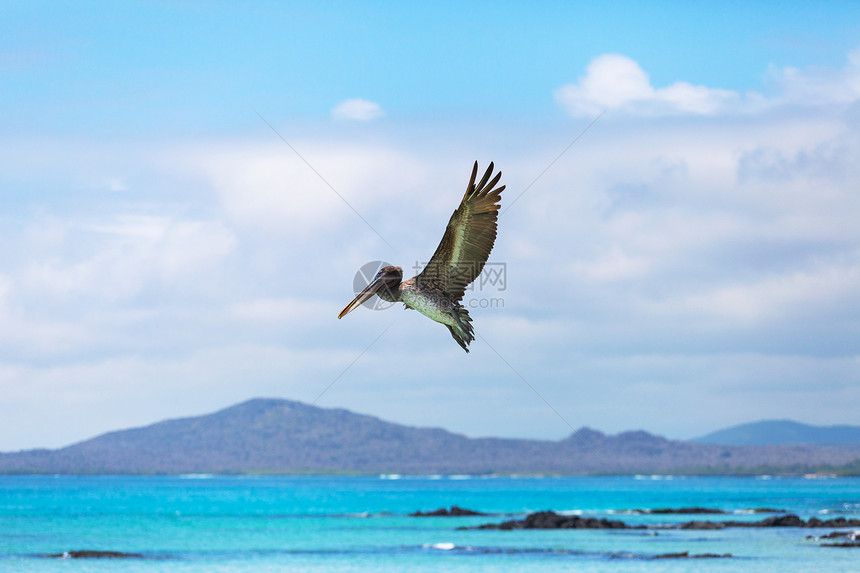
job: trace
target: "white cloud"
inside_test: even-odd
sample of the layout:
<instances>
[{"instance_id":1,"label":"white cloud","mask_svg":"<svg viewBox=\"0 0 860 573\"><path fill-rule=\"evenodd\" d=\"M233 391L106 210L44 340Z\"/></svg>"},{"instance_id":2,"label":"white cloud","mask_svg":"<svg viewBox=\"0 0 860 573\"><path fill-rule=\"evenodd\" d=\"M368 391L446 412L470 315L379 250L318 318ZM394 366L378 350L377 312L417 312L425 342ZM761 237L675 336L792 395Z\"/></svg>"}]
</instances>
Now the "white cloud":
<instances>
[{"instance_id":1,"label":"white cloud","mask_svg":"<svg viewBox=\"0 0 860 573\"><path fill-rule=\"evenodd\" d=\"M410 155L386 146L325 141L300 140L291 144L301 152L301 158L279 142L265 145L249 142L206 145L180 151L170 161L171 167L193 175L206 177L217 194L224 212L234 223L290 233L316 233L339 224L342 220L357 221L354 209L366 216L368 204L417 185L425 169ZM302 159L307 160L313 167L309 167Z\"/></svg>"},{"instance_id":2,"label":"white cloud","mask_svg":"<svg viewBox=\"0 0 860 573\"><path fill-rule=\"evenodd\" d=\"M229 312L235 318L242 321L248 321L258 323L281 323L292 324L314 320L318 317L331 312L331 307L316 301L293 299L292 298L268 298L242 301L232 305Z\"/></svg>"},{"instance_id":3,"label":"white cloud","mask_svg":"<svg viewBox=\"0 0 860 573\"><path fill-rule=\"evenodd\" d=\"M788 66L781 69L775 68L770 70L770 79L778 93L774 100L781 103L809 106L844 105L860 100L860 47L848 54L846 66L837 70L825 68L800 69Z\"/></svg>"},{"instance_id":4,"label":"white cloud","mask_svg":"<svg viewBox=\"0 0 860 573\"><path fill-rule=\"evenodd\" d=\"M783 105L798 105L814 107L852 104L860 99L860 48L850 53L845 67L839 70L825 69L772 68L767 74L776 94L768 96L753 92L743 93L679 81L664 87L653 86L648 75L637 62L622 54L604 54L593 59L578 82L561 86L555 93L556 101L573 116L595 115L606 109L633 115L648 116L686 115L710 116L725 113L754 113Z\"/></svg>"},{"instance_id":5,"label":"white cloud","mask_svg":"<svg viewBox=\"0 0 860 573\"><path fill-rule=\"evenodd\" d=\"M348 99L340 103L332 109L331 114L334 119L342 120L369 121L379 118L383 115L381 107L376 103L359 98Z\"/></svg>"},{"instance_id":6,"label":"white cloud","mask_svg":"<svg viewBox=\"0 0 860 573\"><path fill-rule=\"evenodd\" d=\"M167 288L178 288L198 280L201 272L218 263L235 249L235 238L229 230L216 223L193 221L175 221L162 217L140 216L120 216L103 223L83 226L73 225L69 231L70 239L86 242L93 246L78 259L63 259L51 258L29 263L21 276L21 286L29 292L64 297L98 298L112 302L137 296L148 284L154 283Z\"/></svg>"},{"instance_id":7,"label":"white cloud","mask_svg":"<svg viewBox=\"0 0 860 573\"><path fill-rule=\"evenodd\" d=\"M605 109L622 110L633 113L649 115L684 114L711 115L728 107L739 99L738 94L727 90L712 89L702 86L695 86L685 82L678 82L663 88L653 87L647 74L634 60L620 54L607 54L594 58L587 68L586 75L577 83L563 86L556 91L555 99L573 115L593 115Z\"/></svg>"},{"instance_id":8,"label":"white cloud","mask_svg":"<svg viewBox=\"0 0 860 573\"><path fill-rule=\"evenodd\" d=\"M613 282L623 280L628 280L645 275L653 263L645 257L627 254L614 247L606 253L602 253L596 260L588 261L577 261L571 265L571 270L582 278L596 282Z\"/></svg>"},{"instance_id":9,"label":"white cloud","mask_svg":"<svg viewBox=\"0 0 860 573\"><path fill-rule=\"evenodd\" d=\"M306 402L312 401L325 386L314 377L330 381L355 357L351 352L328 349L295 350L281 345L258 345L235 342L228 346L209 346L155 358L141 354L115 355L92 360L72 360L37 367L0 361L0 384L4 397L0 407L0 451L34 447L59 447L91 437L107 429L141 425L168 418L208 413L253 397L287 395ZM32 404L39 404L34 416Z\"/></svg>"},{"instance_id":10,"label":"white cloud","mask_svg":"<svg viewBox=\"0 0 860 573\"><path fill-rule=\"evenodd\" d=\"M118 192L127 191L128 188L123 178L119 177L113 177L108 180L107 184L107 188L111 191Z\"/></svg>"},{"instance_id":11,"label":"white cloud","mask_svg":"<svg viewBox=\"0 0 860 573\"><path fill-rule=\"evenodd\" d=\"M853 299L860 290L860 272L857 265L858 260L844 265L785 272L770 276L760 277L752 281L723 285L710 289L705 287L690 295L660 301L652 310L665 319L672 315L703 319L709 315L725 324L746 325L785 319L789 321L839 312L839 308L850 310Z\"/></svg>"}]
</instances>

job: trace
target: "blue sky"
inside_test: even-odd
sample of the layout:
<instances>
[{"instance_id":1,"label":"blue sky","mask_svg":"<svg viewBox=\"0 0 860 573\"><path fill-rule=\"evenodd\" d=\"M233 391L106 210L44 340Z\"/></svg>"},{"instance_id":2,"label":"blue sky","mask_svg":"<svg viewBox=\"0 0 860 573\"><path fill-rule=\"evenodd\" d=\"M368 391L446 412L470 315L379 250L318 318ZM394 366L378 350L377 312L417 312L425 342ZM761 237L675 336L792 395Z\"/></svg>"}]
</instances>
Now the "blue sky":
<instances>
[{"instance_id":1,"label":"blue sky","mask_svg":"<svg viewBox=\"0 0 860 573\"><path fill-rule=\"evenodd\" d=\"M855 423L860 400L860 230L860 195L860 14L853 3L584 3L427 5L180 2L151 4L42 3L0 4L0 390L0 450L67 444L107 430L209 411L258 395L312 401L337 378L317 404L360 411L410 425L439 426L472 435L560 438L584 424L609 432L640 428L681 439L760 418L792 418L811 423ZM477 340L467 357L443 328L413 313L358 311L340 322L334 317L350 298L353 273L366 261L386 259L409 270L432 254L474 162L497 162L508 188L493 261L507 265L507 289L474 293ZM599 120L556 161L552 161L602 112ZM502 307L479 308L489 298L502 299ZM523 380L559 411L557 417Z\"/></svg>"},{"instance_id":2,"label":"blue sky","mask_svg":"<svg viewBox=\"0 0 860 573\"><path fill-rule=\"evenodd\" d=\"M357 96L379 103L398 121L464 118L559 119L549 94L560 84L576 78L595 55L619 52L637 61L659 86L679 80L740 91L760 89L769 66L841 66L859 34L855 3L656 3L547 3L539 8L493 3L398 5L383 3L227 3L215 10L209 2L126 3L121 10L106 3L32 3L4 7L3 34L4 108L17 110L3 118L3 131L23 134L64 133L92 137L234 132L248 128L248 106L256 107L280 121L325 120L333 104Z\"/></svg>"}]
</instances>

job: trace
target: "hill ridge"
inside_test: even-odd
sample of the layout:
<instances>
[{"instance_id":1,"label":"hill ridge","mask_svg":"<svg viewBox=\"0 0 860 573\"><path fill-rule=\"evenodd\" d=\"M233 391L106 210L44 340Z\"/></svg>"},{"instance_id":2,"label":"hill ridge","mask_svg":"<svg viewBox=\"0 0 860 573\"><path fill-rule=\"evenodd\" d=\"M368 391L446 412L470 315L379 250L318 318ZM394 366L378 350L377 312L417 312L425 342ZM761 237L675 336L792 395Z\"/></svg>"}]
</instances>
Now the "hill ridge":
<instances>
[{"instance_id":1,"label":"hill ridge","mask_svg":"<svg viewBox=\"0 0 860 573\"><path fill-rule=\"evenodd\" d=\"M54 450L42 449L0 454L0 473L119 474L176 473L312 473L331 472L435 474L540 473L547 474L722 473L801 472L860 465L860 448L843 448L800 446L725 446L672 440L640 430L611 435L584 427L557 441L502 438L472 438L440 428L415 428L343 409L328 409L282 398L255 398L203 415L169 419L138 427L109 432Z\"/></svg>"},{"instance_id":2,"label":"hill ridge","mask_svg":"<svg viewBox=\"0 0 860 573\"><path fill-rule=\"evenodd\" d=\"M746 445L798 445L803 444L826 445L860 445L860 426L844 425L831 425L823 426L807 424L787 419L771 419L737 425L714 432L693 440L698 443L733 445L741 446Z\"/></svg>"}]
</instances>

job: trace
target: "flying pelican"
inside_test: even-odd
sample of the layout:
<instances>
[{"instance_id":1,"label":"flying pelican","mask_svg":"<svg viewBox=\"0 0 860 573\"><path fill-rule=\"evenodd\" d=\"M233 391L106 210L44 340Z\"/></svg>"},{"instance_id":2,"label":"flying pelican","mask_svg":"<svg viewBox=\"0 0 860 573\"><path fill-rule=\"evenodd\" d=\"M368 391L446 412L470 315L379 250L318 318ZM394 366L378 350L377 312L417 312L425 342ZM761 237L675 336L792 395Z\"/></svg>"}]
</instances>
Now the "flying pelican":
<instances>
[{"instance_id":1,"label":"flying pelican","mask_svg":"<svg viewBox=\"0 0 860 573\"><path fill-rule=\"evenodd\" d=\"M476 160L463 199L451 217L439 246L422 272L416 276L404 281L401 267L389 266L381 268L374 278L338 315L339 319L375 295L388 302L399 302L446 326L457 343L468 353L470 344L475 338L468 311L460 303L466 289L481 273L495 242L501 195L506 186L495 187L501 177L501 171L490 180L494 167L492 161L479 183L475 184L478 167Z\"/></svg>"}]
</instances>

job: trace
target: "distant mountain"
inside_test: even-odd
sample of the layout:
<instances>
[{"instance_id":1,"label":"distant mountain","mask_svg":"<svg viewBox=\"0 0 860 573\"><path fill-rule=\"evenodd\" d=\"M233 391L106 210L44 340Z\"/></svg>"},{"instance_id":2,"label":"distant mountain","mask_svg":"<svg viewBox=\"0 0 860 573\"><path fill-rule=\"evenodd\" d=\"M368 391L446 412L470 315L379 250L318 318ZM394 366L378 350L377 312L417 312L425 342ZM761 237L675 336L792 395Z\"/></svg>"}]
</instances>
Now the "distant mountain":
<instances>
[{"instance_id":1,"label":"distant mountain","mask_svg":"<svg viewBox=\"0 0 860 573\"><path fill-rule=\"evenodd\" d=\"M804 424L788 420L768 420L744 424L717 431L693 440L697 443L747 446L754 445L787 445L806 444L829 445L853 445L860 446L860 426L841 425L825 426L817 426Z\"/></svg>"},{"instance_id":2,"label":"distant mountain","mask_svg":"<svg viewBox=\"0 0 860 573\"><path fill-rule=\"evenodd\" d=\"M467 473L548 473L577 474L810 472L823 468L860 468L860 448L833 448L814 446L743 447L672 441L640 431L610 436L584 427L561 441L485 438L475 439L436 428L414 428L339 409L324 409L288 400L256 399L204 416L168 420L144 427L112 432L56 450L33 450L0 454L0 473L53 473L70 474L93 473L311 473L334 472L436 474Z\"/></svg>"}]
</instances>

